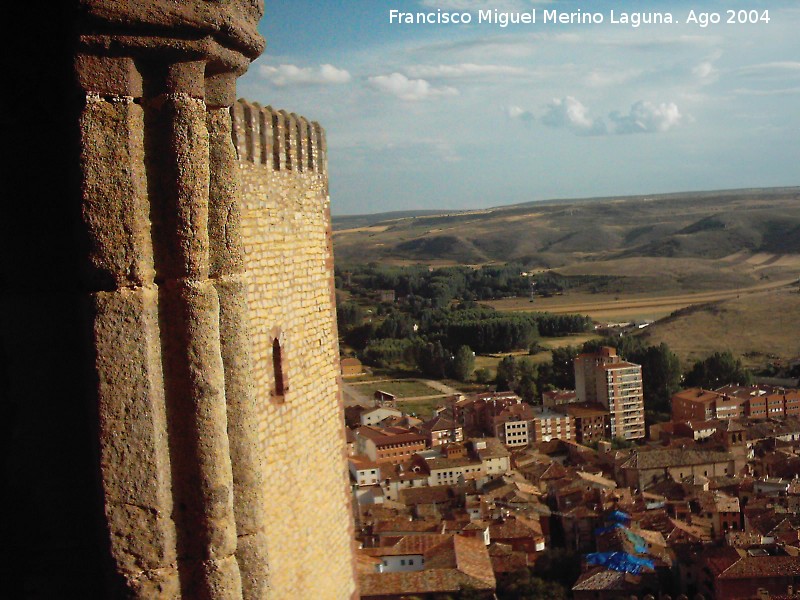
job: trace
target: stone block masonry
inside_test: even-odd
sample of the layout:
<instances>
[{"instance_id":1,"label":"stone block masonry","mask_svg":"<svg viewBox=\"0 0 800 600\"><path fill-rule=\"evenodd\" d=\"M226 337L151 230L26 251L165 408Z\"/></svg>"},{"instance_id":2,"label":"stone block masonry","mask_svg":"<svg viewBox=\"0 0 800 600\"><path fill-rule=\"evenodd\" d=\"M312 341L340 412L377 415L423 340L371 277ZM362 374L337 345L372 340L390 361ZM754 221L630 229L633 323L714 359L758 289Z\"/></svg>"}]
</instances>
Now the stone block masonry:
<instances>
[{"instance_id":1,"label":"stone block masonry","mask_svg":"<svg viewBox=\"0 0 800 600\"><path fill-rule=\"evenodd\" d=\"M240 100L233 107L233 140L240 158L239 171L242 190L241 219L254 382L259 410L259 443L264 450L267 497L268 547L279 549L270 553L270 584L279 598L293 597L293 590L305 589L304 597L345 598L353 594L349 494L344 462L345 454L339 385L338 345L334 311L332 239L326 167L325 131L303 118ZM282 379L278 387L275 375Z\"/></svg>"},{"instance_id":2,"label":"stone block masonry","mask_svg":"<svg viewBox=\"0 0 800 600\"><path fill-rule=\"evenodd\" d=\"M54 9L59 26L42 25L43 44L13 70L24 99L20 123L32 130L19 137L17 157L27 160L48 136L53 138L41 181L12 179L17 195L0 223L3 227L1 391L10 393L3 439L8 440L12 510L3 526L15 573L6 590L14 597L153 598L175 599L348 598L356 596L346 472L332 280L331 235L323 129L295 115L236 101L236 79L264 47L256 27L263 8L261 1L76 0ZM34 5L21 17L13 22L36 22ZM56 98L64 110L49 110Z\"/></svg>"}]
</instances>

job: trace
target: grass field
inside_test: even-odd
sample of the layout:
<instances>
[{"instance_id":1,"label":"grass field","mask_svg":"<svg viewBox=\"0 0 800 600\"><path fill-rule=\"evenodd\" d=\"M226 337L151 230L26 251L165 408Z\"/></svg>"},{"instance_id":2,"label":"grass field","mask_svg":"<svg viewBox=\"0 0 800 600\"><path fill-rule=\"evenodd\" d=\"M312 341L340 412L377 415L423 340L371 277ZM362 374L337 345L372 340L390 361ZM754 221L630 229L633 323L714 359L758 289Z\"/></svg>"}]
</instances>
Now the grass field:
<instances>
[{"instance_id":1,"label":"grass field","mask_svg":"<svg viewBox=\"0 0 800 600\"><path fill-rule=\"evenodd\" d=\"M394 395L398 398L404 398L437 395L442 393L419 380L380 380L378 381L356 382L349 384L355 389L362 394L368 397L372 397L375 391L380 390Z\"/></svg>"},{"instance_id":2,"label":"grass field","mask_svg":"<svg viewBox=\"0 0 800 600\"><path fill-rule=\"evenodd\" d=\"M732 299L742 296L786 287L796 279L792 278L766 282L756 285L743 288L691 294L670 295L661 293L620 295L577 293L538 299L531 303L528 299L516 298L485 302L498 310L527 312L544 311L559 314L575 313L588 315L594 320L611 322L635 320L658 320L678 310L692 305Z\"/></svg>"},{"instance_id":3,"label":"grass field","mask_svg":"<svg viewBox=\"0 0 800 600\"><path fill-rule=\"evenodd\" d=\"M667 343L672 350L678 354L685 366L716 351L729 350L748 366L759 367L771 359L778 358L787 359L800 356L800 293L787 289L782 289L742 295L738 297L689 308L646 329L640 334L648 344Z\"/></svg>"},{"instance_id":4,"label":"grass field","mask_svg":"<svg viewBox=\"0 0 800 600\"><path fill-rule=\"evenodd\" d=\"M420 215L375 215L334 220L334 244L337 261L361 263L365 260L388 261L407 261L426 264L485 264L518 261L532 267L541 266L558 269L606 261L618 262L639 256L673 262L680 271L680 260L718 260L745 249L754 254L799 254L800 246L796 233L800 220L800 188L758 190L730 190L663 195L542 202L467 211ZM622 273L628 266L633 277L650 274L658 277L648 285L657 284L660 273L667 288L682 283L668 276L671 269L638 270L634 261L613 272ZM740 266L770 266L768 259L763 262ZM738 265L732 262L728 266L734 270Z\"/></svg>"},{"instance_id":5,"label":"grass field","mask_svg":"<svg viewBox=\"0 0 800 600\"><path fill-rule=\"evenodd\" d=\"M418 418L426 420L433 416L435 408L443 402L441 397L437 398L414 400L397 400L397 408L407 414L413 414Z\"/></svg>"},{"instance_id":6,"label":"grass field","mask_svg":"<svg viewBox=\"0 0 800 600\"><path fill-rule=\"evenodd\" d=\"M511 355L520 358L527 358L532 360L536 364L550 362L552 353L548 350L532 355L525 351L488 355L480 355L476 356L475 369L487 368L491 371L492 376L496 375L497 365L503 357ZM588 333L560 337L548 338L541 338L538 343L544 347L551 349L569 346L580 346L590 340L602 338L594 334Z\"/></svg>"},{"instance_id":7,"label":"grass field","mask_svg":"<svg viewBox=\"0 0 800 600\"><path fill-rule=\"evenodd\" d=\"M661 195L540 202L462 212L412 213L353 217L336 222L334 241L337 262L363 263L367 258L386 264L463 265L476 266L517 262L527 271L551 270L568 279L564 295L537 299L519 298L486 302L498 310L584 314L601 323L653 320L656 324L640 332L650 343L667 342L685 363L728 348L752 367L762 367L773 357L787 358L800 355L800 313L797 304L800 294L789 296L787 286L797 289L800 268L800 187L730 190ZM477 368L495 369L500 357L477 357ZM531 357L537 362L550 360L546 352Z\"/></svg>"}]
</instances>

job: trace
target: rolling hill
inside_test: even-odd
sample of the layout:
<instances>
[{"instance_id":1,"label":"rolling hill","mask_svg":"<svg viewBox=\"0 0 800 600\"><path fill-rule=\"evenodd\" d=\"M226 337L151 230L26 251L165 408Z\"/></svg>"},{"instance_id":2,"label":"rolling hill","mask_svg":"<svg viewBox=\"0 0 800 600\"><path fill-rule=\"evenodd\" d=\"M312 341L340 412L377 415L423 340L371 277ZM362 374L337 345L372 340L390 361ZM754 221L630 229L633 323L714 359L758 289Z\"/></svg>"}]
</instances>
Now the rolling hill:
<instances>
[{"instance_id":1,"label":"rolling hill","mask_svg":"<svg viewBox=\"0 0 800 600\"><path fill-rule=\"evenodd\" d=\"M503 263L515 260L534 267L552 268L576 262L641 256L652 257L719 259L742 250L777 254L800 253L800 188L762 189L568 201L540 202L475 211L403 215L399 213L334 218L334 240L337 263L371 260L396 263L469 264Z\"/></svg>"}]
</instances>

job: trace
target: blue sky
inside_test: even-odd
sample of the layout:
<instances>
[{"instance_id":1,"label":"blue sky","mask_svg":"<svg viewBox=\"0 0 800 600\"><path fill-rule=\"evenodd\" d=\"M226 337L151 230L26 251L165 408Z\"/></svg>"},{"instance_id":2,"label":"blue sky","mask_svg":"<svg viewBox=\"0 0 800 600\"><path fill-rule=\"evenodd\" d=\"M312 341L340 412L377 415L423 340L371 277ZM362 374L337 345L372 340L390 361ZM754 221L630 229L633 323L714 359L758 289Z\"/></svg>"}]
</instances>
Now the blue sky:
<instances>
[{"instance_id":1,"label":"blue sky","mask_svg":"<svg viewBox=\"0 0 800 600\"><path fill-rule=\"evenodd\" d=\"M800 2L783 0L607 1L496 0L340 1L268 1L260 27L268 48L239 81L239 95L320 121L327 131L333 214L354 214L413 209L468 209L547 199L800 184ZM389 9L407 12L471 12L473 23L466 25L389 24ZM538 23L504 27L477 21L479 8L513 12L536 10ZM612 8L619 18L621 12L669 12L678 23L634 26L609 23ZM602 24L543 24L543 9L600 13L605 18ZM705 27L686 21L690 11L720 13L721 23ZM728 9L757 11L758 23L726 24Z\"/></svg>"}]
</instances>

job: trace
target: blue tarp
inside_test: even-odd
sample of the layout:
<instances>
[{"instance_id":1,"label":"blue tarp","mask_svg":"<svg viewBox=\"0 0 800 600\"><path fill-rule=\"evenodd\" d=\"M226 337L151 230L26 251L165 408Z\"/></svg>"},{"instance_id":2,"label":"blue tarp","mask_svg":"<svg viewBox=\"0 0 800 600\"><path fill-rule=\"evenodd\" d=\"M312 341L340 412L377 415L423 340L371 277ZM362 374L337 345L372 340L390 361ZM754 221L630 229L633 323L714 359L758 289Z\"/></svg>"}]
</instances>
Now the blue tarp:
<instances>
[{"instance_id":1,"label":"blue tarp","mask_svg":"<svg viewBox=\"0 0 800 600\"><path fill-rule=\"evenodd\" d=\"M622 511L616 510L607 515L607 520L618 523L629 522L630 520L630 516Z\"/></svg>"},{"instance_id":2,"label":"blue tarp","mask_svg":"<svg viewBox=\"0 0 800 600\"><path fill-rule=\"evenodd\" d=\"M635 552L638 554L646 554L648 551L647 544L643 538L637 534L628 529L623 529L624 532L629 541L633 544Z\"/></svg>"},{"instance_id":3,"label":"blue tarp","mask_svg":"<svg viewBox=\"0 0 800 600\"><path fill-rule=\"evenodd\" d=\"M609 532L615 529L621 529L625 527L619 523L615 523L605 527L595 528L595 535L601 535Z\"/></svg>"},{"instance_id":4,"label":"blue tarp","mask_svg":"<svg viewBox=\"0 0 800 600\"><path fill-rule=\"evenodd\" d=\"M654 571L654 563L650 560L638 557L622 552L604 552L600 553L593 553L586 555L586 560L588 564L602 566L608 569L623 572L634 574L640 574L645 567Z\"/></svg>"},{"instance_id":5,"label":"blue tarp","mask_svg":"<svg viewBox=\"0 0 800 600\"><path fill-rule=\"evenodd\" d=\"M647 544L643 538L626 527L618 523L613 524L608 526L595 529L595 535L602 535L616 529L622 530L629 541L633 544L635 552L638 554L647 554L648 552Z\"/></svg>"}]
</instances>

